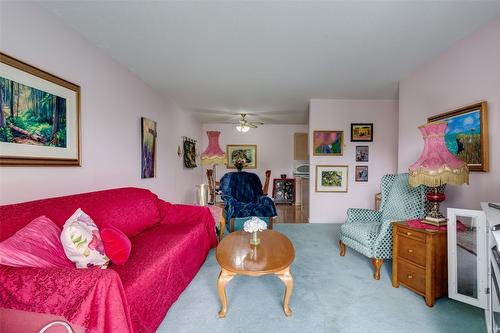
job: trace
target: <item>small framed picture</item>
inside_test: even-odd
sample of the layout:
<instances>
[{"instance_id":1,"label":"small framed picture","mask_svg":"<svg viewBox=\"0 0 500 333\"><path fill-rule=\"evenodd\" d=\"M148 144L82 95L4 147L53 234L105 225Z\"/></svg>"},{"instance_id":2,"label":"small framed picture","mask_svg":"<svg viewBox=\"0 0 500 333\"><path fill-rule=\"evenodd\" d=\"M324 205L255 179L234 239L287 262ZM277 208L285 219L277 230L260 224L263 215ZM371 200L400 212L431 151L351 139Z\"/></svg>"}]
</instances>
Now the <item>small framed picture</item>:
<instances>
[{"instance_id":1,"label":"small framed picture","mask_svg":"<svg viewBox=\"0 0 500 333\"><path fill-rule=\"evenodd\" d=\"M373 140L373 123L352 123L351 126L351 142L372 142Z\"/></svg>"},{"instance_id":2,"label":"small framed picture","mask_svg":"<svg viewBox=\"0 0 500 333\"><path fill-rule=\"evenodd\" d=\"M368 162L369 160L369 147L367 146L356 146L356 162Z\"/></svg>"},{"instance_id":3,"label":"small framed picture","mask_svg":"<svg viewBox=\"0 0 500 333\"><path fill-rule=\"evenodd\" d=\"M355 169L355 181L358 182L368 182L368 166L356 166Z\"/></svg>"},{"instance_id":4,"label":"small framed picture","mask_svg":"<svg viewBox=\"0 0 500 333\"><path fill-rule=\"evenodd\" d=\"M348 184L348 165L317 165L316 168L315 191L318 192L347 192Z\"/></svg>"}]
</instances>

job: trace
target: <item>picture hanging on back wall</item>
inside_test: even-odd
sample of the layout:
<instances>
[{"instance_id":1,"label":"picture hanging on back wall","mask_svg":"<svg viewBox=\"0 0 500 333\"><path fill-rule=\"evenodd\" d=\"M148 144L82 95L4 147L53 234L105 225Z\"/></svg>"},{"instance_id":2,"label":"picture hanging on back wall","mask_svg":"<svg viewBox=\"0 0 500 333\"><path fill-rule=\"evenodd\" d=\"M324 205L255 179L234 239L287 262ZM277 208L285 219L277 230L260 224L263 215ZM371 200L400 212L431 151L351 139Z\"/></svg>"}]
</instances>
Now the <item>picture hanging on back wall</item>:
<instances>
[{"instance_id":1,"label":"picture hanging on back wall","mask_svg":"<svg viewBox=\"0 0 500 333\"><path fill-rule=\"evenodd\" d=\"M183 155L184 167L189 168L195 168L197 167L196 162L196 140L191 139L186 137L183 137L183 148L184 152Z\"/></svg>"},{"instance_id":2,"label":"picture hanging on back wall","mask_svg":"<svg viewBox=\"0 0 500 333\"><path fill-rule=\"evenodd\" d=\"M355 181L358 182L368 182L368 166L356 166L355 169Z\"/></svg>"},{"instance_id":3,"label":"picture hanging on back wall","mask_svg":"<svg viewBox=\"0 0 500 333\"><path fill-rule=\"evenodd\" d=\"M142 142L141 147L141 154L142 158L141 163L141 178L152 178L156 176L156 139L157 137L156 122L146 118L142 117L141 120L141 138Z\"/></svg>"},{"instance_id":4,"label":"picture hanging on back wall","mask_svg":"<svg viewBox=\"0 0 500 333\"><path fill-rule=\"evenodd\" d=\"M231 169L236 169L234 163L237 159L241 159L245 160L245 164L244 169L253 169L257 168L257 145L244 144L242 145L226 145L226 155L227 161L226 168Z\"/></svg>"},{"instance_id":5,"label":"picture hanging on back wall","mask_svg":"<svg viewBox=\"0 0 500 333\"><path fill-rule=\"evenodd\" d=\"M467 163L470 171L489 171L488 131L487 102L481 102L428 118L428 122L440 121L444 121L448 123L445 135L445 142L448 150L462 160Z\"/></svg>"},{"instance_id":6,"label":"picture hanging on back wall","mask_svg":"<svg viewBox=\"0 0 500 333\"><path fill-rule=\"evenodd\" d=\"M356 162L368 162L369 160L369 147L367 146L356 146Z\"/></svg>"},{"instance_id":7,"label":"picture hanging on back wall","mask_svg":"<svg viewBox=\"0 0 500 333\"><path fill-rule=\"evenodd\" d=\"M351 126L351 142L372 142L373 140L373 123L352 123Z\"/></svg>"},{"instance_id":8,"label":"picture hanging on back wall","mask_svg":"<svg viewBox=\"0 0 500 333\"><path fill-rule=\"evenodd\" d=\"M316 165L315 192L347 192L348 184L348 165Z\"/></svg>"},{"instance_id":9,"label":"picture hanging on back wall","mask_svg":"<svg viewBox=\"0 0 500 333\"><path fill-rule=\"evenodd\" d=\"M344 147L344 140L343 131L339 131L333 130L327 131L321 130L323 131L313 131L313 156L342 156Z\"/></svg>"},{"instance_id":10,"label":"picture hanging on back wall","mask_svg":"<svg viewBox=\"0 0 500 333\"><path fill-rule=\"evenodd\" d=\"M80 87L74 84L10 57L0 52L0 165L55 165L80 166L79 127L80 97Z\"/></svg>"}]
</instances>

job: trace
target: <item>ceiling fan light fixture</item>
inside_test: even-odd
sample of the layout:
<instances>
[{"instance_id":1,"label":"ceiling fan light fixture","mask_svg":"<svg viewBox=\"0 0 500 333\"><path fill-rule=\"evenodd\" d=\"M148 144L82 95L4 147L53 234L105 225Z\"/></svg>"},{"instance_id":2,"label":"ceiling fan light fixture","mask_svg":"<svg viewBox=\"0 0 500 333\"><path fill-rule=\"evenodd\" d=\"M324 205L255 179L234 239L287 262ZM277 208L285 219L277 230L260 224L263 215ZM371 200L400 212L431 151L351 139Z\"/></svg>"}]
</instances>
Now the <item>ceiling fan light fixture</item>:
<instances>
[{"instance_id":1,"label":"ceiling fan light fixture","mask_svg":"<svg viewBox=\"0 0 500 333\"><path fill-rule=\"evenodd\" d=\"M249 131L250 127L246 125L238 125L237 127L236 125L236 130L240 132L243 132L244 133Z\"/></svg>"}]
</instances>

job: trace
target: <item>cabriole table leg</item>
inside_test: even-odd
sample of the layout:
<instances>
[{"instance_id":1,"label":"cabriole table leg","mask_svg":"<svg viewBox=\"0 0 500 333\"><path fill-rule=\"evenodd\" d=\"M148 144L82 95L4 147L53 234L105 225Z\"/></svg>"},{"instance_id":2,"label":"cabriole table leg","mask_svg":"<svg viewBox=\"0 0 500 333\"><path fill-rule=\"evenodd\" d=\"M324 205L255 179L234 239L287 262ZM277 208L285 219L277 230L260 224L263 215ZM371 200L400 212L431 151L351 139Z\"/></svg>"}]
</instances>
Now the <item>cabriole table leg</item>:
<instances>
[{"instance_id":1,"label":"cabriole table leg","mask_svg":"<svg viewBox=\"0 0 500 333\"><path fill-rule=\"evenodd\" d=\"M289 267L284 270L277 273L276 274L285 285L286 288L285 291L284 299L283 304L283 308L286 316L290 316L292 315L292 311L289 307L289 301L292 294L293 288L293 278L290 272L290 268Z\"/></svg>"},{"instance_id":2,"label":"cabriole table leg","mask_svg":"<svg viewBox=\"0 0 500 333\"><path fill-rule=\"evenodd\" d=\"M217 283L217 287L219 296L221 300L221 309L217 315L221 318L225 317L227 310L227 300L225 288L226 286L231 280L235 275L236 274L230 272L223 269L222 269L219 275Z\"/></svg>"}]
</instances>

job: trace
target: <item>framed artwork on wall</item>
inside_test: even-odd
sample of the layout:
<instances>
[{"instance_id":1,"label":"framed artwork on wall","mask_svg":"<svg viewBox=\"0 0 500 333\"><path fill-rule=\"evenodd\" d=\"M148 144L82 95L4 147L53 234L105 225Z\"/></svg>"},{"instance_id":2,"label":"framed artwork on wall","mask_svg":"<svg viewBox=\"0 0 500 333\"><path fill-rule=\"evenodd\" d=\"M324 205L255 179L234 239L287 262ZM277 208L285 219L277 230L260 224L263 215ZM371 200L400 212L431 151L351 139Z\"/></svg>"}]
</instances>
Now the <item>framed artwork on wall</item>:
<instances>
[{"instance_id":1,"label":"framed artwork on wall","mask_svg":"<svg viewBox=\"0 0 500 333\"><path fill-rule=\"evenodd\" d=\"M74 84L4 54L0 53L0 165L75 166L80 166L80 131L79 127L80 109L80 87Z\"/></svg>"},{"instance_id":2,"label":"framed artwork on wall","mask_svg":"<svg viewBox=\"0 0 500 333\"><path fill-rule=\"evenodd\" d=\"M196 160L196 140L190 138L184 137L183 138L183 163L185 168L195 168L197 167Z\"/></svg>"},{"instance_id":3,"label":"framed artwork on wall","mask_svg":"<svg viewBox=\"0 0 500 333\"><path fill-rule=\"evenodd\" d=\"M487 106L487 102L480 102L428 118L428 122L443 121L447 122L448 126L445 135L445 143L450 152L467 163L470 171L481 171L485 172L489 170L488 130Z\"/></svg>"},{"instance_id":4,"label":"framed artwork on wall","mask_svg":"<svg viewBox=\"0 0 500 333\"><path fill-rule=\"evenodd\" d=\"M257 168L257 145L243 144L245 145L226 145L226 155L227 161L226 168L231 169L237 169L234 165L234 161L239 158L245 159L246 163L245 169L253 169Z\"/></svg>"},{"instance_id":5,"label":"framed artwork on wall","mask_svg":"<svg viewBox=\"0 0 500 333\"><path fill-rule=\"evenodd\" d=\"M358 182L368 182L368 166L356 166L355 169L355 181Z\"/></svg>"},{"instance_id":6,"label":"framed artwork on wall","mask_svg":"<svg viewBox=\"0 0 500 333\"><path fill-rule=\"evenodd\" d=\"M335 130L318 130L313 132L313 156L343 156L344 144L344 132Z\"/></svg>"},{"instance_id":7,"label":"framed artwork on wall","mask_svg":"<svg viewBox=\"0 0 500 333\"><path fill-rule=\"evenodd\" d=\"M348 188L348 165L316 165L315 192L347 192Z\"/></svg>"},{"instance_id":8,"label":"framed artwork on wall","mask_svg":"<svg viewBox=\"0 0 500 333\"><path fill-rule=\"evenodd\" d=\"M157 137L156 122L152 120L142 117L141 120L141 142L142 140L141 149L141 178L152 178L156 176L156 139Z\"/></svg>"},{"instance_id":9,"label":"framed artwork on wall","mask_svg":"<svg viewBox=\"0 0 500 333\"><path fill-rule=\"evenodd\" d=\"M352 123L351 126L351 142L372 142L373 140L373 123Z\"/></svg>"},{"instance_id":10,"label":"framed artwork on wall","mask_svg":"<svg viewBox=\"0 0 500 333\"><path fill-rule=\"evenodd\" d=\"M356 146L356 162L368 162L369 160L369 147L367 146Z\"/></svg>"}]
</instances>

